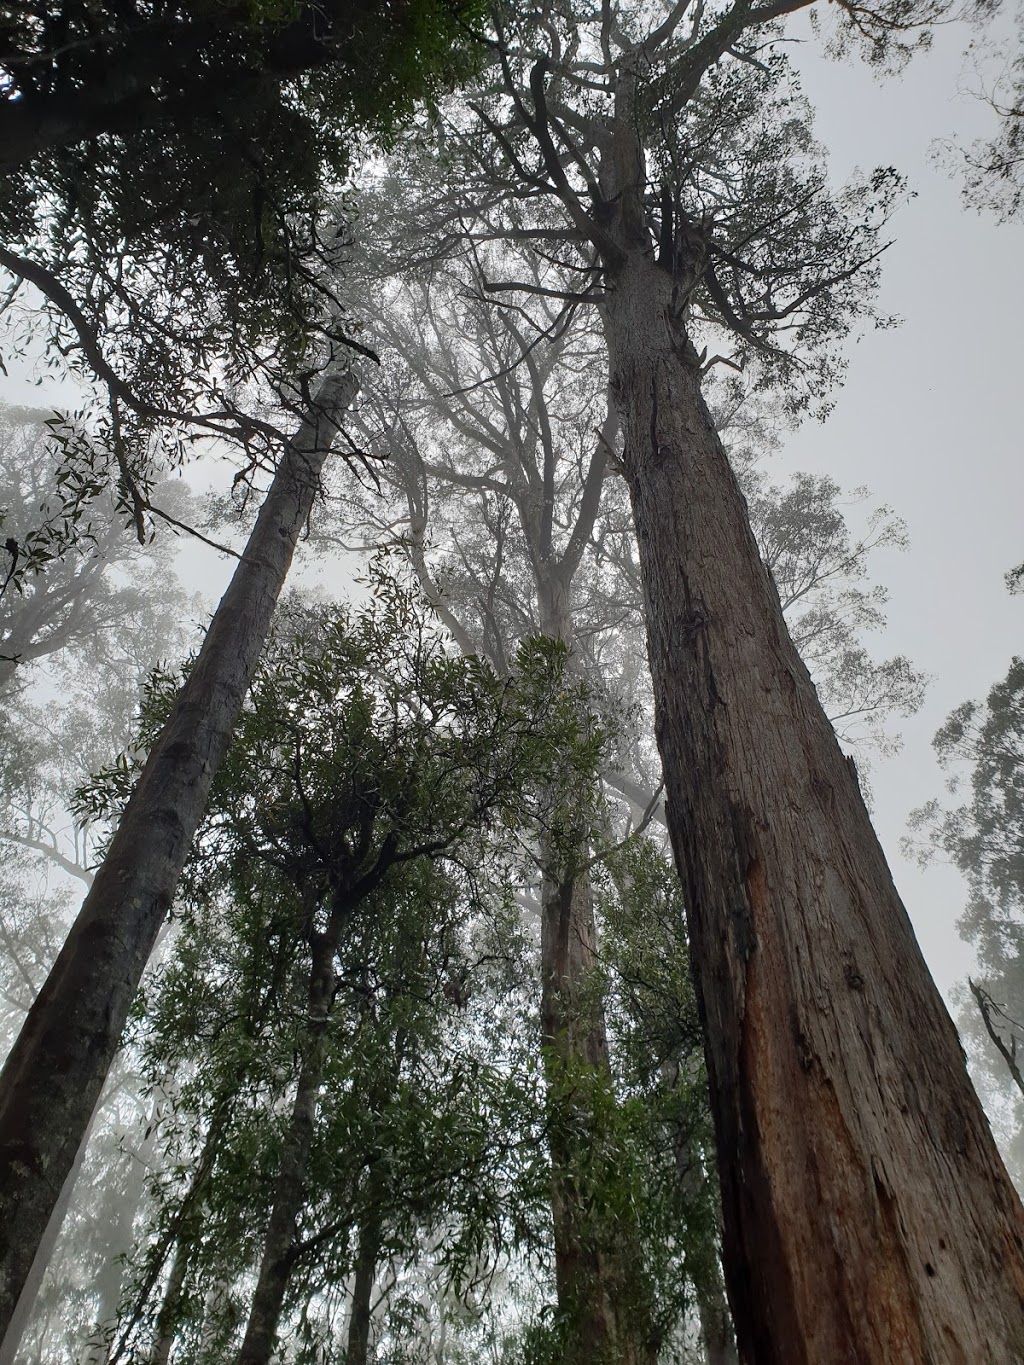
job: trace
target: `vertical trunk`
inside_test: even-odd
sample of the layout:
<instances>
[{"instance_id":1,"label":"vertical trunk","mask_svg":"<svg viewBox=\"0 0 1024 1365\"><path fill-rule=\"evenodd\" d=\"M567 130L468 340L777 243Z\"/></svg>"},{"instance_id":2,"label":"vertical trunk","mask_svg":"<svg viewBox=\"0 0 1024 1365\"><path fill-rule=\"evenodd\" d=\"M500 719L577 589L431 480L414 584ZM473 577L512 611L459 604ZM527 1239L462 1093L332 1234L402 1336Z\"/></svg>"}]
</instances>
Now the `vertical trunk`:
<instances>
[{"instance_id":1,"label":"vertical trunk","mask_svg":"<svg viewBox=\"0 0 1024 1365\"><path fill-rule=\"evenodd\" d=\"M156 1338L148 1365L168 1365L178 1325L179 1313L188 1265L188 1241L179 1234L170 1272L156 1322Z\"/></svg>"},{"instance_id":2,"label":"vertical trunk","mask_svg":"<svg viewBox=\"0 0 1024 1365\"><path fill-rule=\"evenodd\" d=\"M334 993L335 980L334 959L338 937L336 933L314 935L308 999L307 1038L264 1245L263 1255L244 1340L238 1357L238 1365L268 1365L274 1350L280 1317L291 1272L296 1223L305 1197L307 1168L314 1135L318 1099L323 1071L323 1043ZM334 929L340 928L340 915L336 910Z\"/></svg>"},{"instance_id":3,"label":"vertical trunk","mask_svg":"<svg viewBox=\"0 0 1024 1365\"><path fill-rule=\"evenodd\" d=\"M359 1236L359 1245L354 1278L352 1307L349 1322L345 1365L367 1365L369 1357L369 1343L372 1320L372 1296L380 1248L380 1223L371 1213L361 1224Z\"/></svg>"},{"instance_id":4,"label":"vertical trunk","mask_svg":"<svg viewBox=\"0 0 1024 1365\"><path fill-rule=\"evenodd\" d=\"M566 851L548 847L543 850L541 961L541 1028L545 1057L556 1283L559 1310L565 1333L566 1362L600 1362L604 1365L638 1365L655 1360L648 1288L642 1266L637 1226L621 1215L612 1222L594 1216L594 1191L588 1187L587 1173L593 1173L592 1149L601 1139L595 1131L595 1102L612 1086L603 999L594 980L596 933L593 899L587 875L558 870L566 866ZM563 641L571 640L568 587L556 572L537 582L542 630ZM584 840L574 854L579 865L586 862L587 850Z\"/></svg>"},{"instance_id":5,"label":"vertical trunk","mask_svg":"<svg viewBox=\"0 0 1024 1365\"><path fill-rule=\"evenodd\" d=\"M640 1273L636 1248L636 1229L609 1225L594 1212L592 1154L601 1137L595 1130L599 1093L611 1084L602 1003L591 995L587 982L594 968L595 940L592 897L586 878L570 876L562 883L549 874L545 876L542 899L542 978L541 1023L545 1060L547 1121L551 1168L551 1192L557 1297L563 1332L563 1359L575 1365L593 1361L630 1365L653 1358L645 1348L634 1282Z\"/></svg>"},{"instance_id":6,"label":"vertical trunk","mask_svg":"<svg viewBox=\"0 0 1024 1365\"><path fill-rule=\"evenodd\" d=\"M6 1328L94 1108L119 1041L135 991L173 897L181 869L258 659L299 535L313 504L321 469L337 432L337 421L357 387L351 375L331 374L323 382L314 406L284 454L245 551L210 626L202 650L149 757L81 911L7 1061L0 1082L0 1331Z\"/></svg>"},{"instance_id":7,"label":"vertical trunk","mask_svg":"<svg viewBox=\"0 0 1024 1365\"><path fill-rule=\"evenodd\" d=\"M707 1365L739 1365L735 1336L722 1278L718 1240L710 1230L699 1247L689 1274L693 1286ZM706 1167L701 1144L687 1121L674 1131L672 1143L678 1183L695 1208L708 1198ZM662 1080L670 1087L678 1083L683 1071L679 1061L666 1060L661 1067ZM692 1237L695 1229L690 1228L687 1233ZM695 1060L690 1057L690 1068Z\"/></svg>"},{"instance_id":8,"label":"vertical trunk","mask_svg":"<svg viewBox=\"0 0 1024 1365\"><path fill-rule=\"evenodd\" d=\"M738 1356L729 1311L720 1277L715 1268L715 1274L703 1276L695 1284L698 1312L707 1365L738 1365Z\"/></svg>"},{"instance_id":9,"label":"vertical trunk","mask_svg":"<svg viewBox=\"0 0 1024 1365\"><path fill-rule=\"evenodd\" d=\"M607 310L613 381L625 432L624 465L633 504L644 583L658 740L664 764L669 829L683 886L720 1158L727 1277L741 1354L760 1365L890 1365L895 1362L1006 1365L1024 1360L1024 1217L965 1071L958 1039L923 960L858 789L785 627L777 595L758 555L740 492L708 413L673 303L671 278L635 250L615 270Z\"/></svg>"}]
</instances>

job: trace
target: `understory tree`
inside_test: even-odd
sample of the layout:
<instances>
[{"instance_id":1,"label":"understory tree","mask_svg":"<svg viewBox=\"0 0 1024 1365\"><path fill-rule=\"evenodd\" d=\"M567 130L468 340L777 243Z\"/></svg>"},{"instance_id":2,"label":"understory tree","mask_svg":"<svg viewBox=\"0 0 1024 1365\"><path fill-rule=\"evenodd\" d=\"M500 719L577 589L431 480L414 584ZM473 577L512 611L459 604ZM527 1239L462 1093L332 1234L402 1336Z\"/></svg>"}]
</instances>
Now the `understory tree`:
<instances>
[{"instance_id":1,"label":"understory tree","mask_svg":"<svg viewBox=\"0 0 1024 1365\"><path fill-rule=\"evenodd\" d=\"M219 777L183 883L182 924L171 960L152 980L141 1028L152 1077L176 1077L160 1140L167 1152L153 1238L138 1267L110 1360L148 1348L152 1357L267 1362L285 1337L298 1358L366 1362L378 1269L395 1257L414 1262L428 1234L444 1246L439 1268L461 1294L516 1217L508 1185L534 1145L501 1112L501 1064L488 1051L488 981L500 981L509 937L508 881L523 838L542 826L550 844L562 841L570 790L593 775L607 734L555 647L538 642L518 650L511 677L501 679L486 663L455 654L407 595L378 580L375 608L354 618L323 610L287 612L257 678ZM97 780L83 798L95 810L128 784L119 766ZM331 1302L349 1280L342 1352Z\"/></svg>"}]
</instances>

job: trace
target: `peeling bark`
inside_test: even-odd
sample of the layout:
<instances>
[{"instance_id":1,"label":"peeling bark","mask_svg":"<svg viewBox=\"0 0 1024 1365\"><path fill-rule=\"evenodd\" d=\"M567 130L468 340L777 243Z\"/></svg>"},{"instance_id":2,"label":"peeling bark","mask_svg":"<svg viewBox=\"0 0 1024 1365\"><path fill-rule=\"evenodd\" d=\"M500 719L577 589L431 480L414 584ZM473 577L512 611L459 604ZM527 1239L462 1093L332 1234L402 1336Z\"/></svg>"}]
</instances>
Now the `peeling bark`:
<instances>
[{"instance_id":1,"label":"peeling bark","mask_svg":"<svg viewBox=\"0 0 1024 1365\"><path fill-rule=\"evenodd\" d=\"M0 1332L7 1325L102 1088L143 971L168 910L188 851L260 654L299 535L311 510L321 471L336 435L338 418L350 402L357 384L352 375L335 373L325 378L314 404L283 456L243 557L216 612L195 665L155 743L84 905L7 1061L0 1082Z\"/></svg>"}]
</instances>

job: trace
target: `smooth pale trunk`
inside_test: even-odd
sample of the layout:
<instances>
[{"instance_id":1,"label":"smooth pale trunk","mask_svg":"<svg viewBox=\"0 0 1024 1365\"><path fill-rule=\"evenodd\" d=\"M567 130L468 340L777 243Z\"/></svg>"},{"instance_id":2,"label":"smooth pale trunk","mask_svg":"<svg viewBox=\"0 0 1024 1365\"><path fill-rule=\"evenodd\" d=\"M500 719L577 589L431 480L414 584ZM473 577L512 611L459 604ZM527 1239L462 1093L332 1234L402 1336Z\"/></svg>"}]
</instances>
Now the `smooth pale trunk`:
<instances>
[{"instance_id":1,"label":"smooth pale trunk","mask_svg":"<svg viewBox=\"0 0 1024 1365\"><path fill-rule=\"evenodd\" d=\"M741 1357L759 1365L1014 1365L1024 1360L1024 1217L968 1078L957 1035L933 984L870 822L851 763L844 758L784 623L776 592L759 558L739 489L704 403L692 350L669 320L671 282L648 255L634 254L616 273L606 306L613 386L625 430L624 465L633 505L643 575L658 738L665 771L668 821L684 892L720 1158L726 1273Z\"/></svg>"},{"instance_id":2,"label":"smooth pale trunk","mask_svg":"<svg viewBox=\"0 0 1024 1365\"><path fill-rule=\"evenodd\" d=\"M178 1319L188 1264L188 1245L180 1237L176 1244L174 1256L156 1324L156 1338L148 1365L168 1365L178 1325Z\"/></svg>"},{"instance_id":3,"label":"smooth pale trunk","mask_svg":"<svg viewBox=\"0 0 1024 1365\"><path fill-rule=\"evenodd\" d=\"M6 1328L101 1091L144 968L173 899L179 876L260 654L300 534L311 510L322 468L337 432L337 421L357 390L351 374L331 374L323 381L314 404L283 456L241 561L216 612L196 662L148 758L83 907L7 1061L0 1082L0 1332Z\"/></svg>"}]
</instances>

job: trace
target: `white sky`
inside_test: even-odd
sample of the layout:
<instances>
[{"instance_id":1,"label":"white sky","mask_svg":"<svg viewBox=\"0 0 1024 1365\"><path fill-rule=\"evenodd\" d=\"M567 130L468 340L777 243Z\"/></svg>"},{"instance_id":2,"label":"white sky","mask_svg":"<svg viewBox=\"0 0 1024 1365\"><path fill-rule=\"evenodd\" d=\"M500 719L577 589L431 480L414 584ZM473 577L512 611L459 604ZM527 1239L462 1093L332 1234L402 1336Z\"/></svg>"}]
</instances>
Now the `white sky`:
<instances>
[{"instance_id":1,"label":"white sky","mask_svg":"<svg viewBox=\"0 0 1024 1365\"><path fill-rule=\"evenodd\" d=\"M905 319L895 331L868 334L852 349L848 380L826 425L809 423L786 442L784 465L829 473L845 486L865 484L907 522L912 542L907 552L878 552L874 576L890 588L889 628L881 644L886 654L903 653L933 678L921 713L900 725L906 747L893 759L877 761L872 773L875 821L932 971L944 991L971 966L953 925L965 901L962 880L949 866L920 871L898 855L908 811L945 790L930 739L952 707L969 698L979 698L1004 674L1012 654L1024 652L1024 597L1009 597L1003 574L1024 559L1024 470L1020 437L1024 378L1020 319L1024 318L1024 223L1004 226L962 208L959 184L933 163L931 148L936 139L992 133L995 119L985 105L959 90L965 30L958 26L938 34L933 52L916 57L900 76L879 82L861 63L836 64L817 57L811 43L793 53L838 180L854 169L893 164L907 176L918 197L897 216L894 244L883 261L881 307Z\"/></svg>"}]
</instances>

